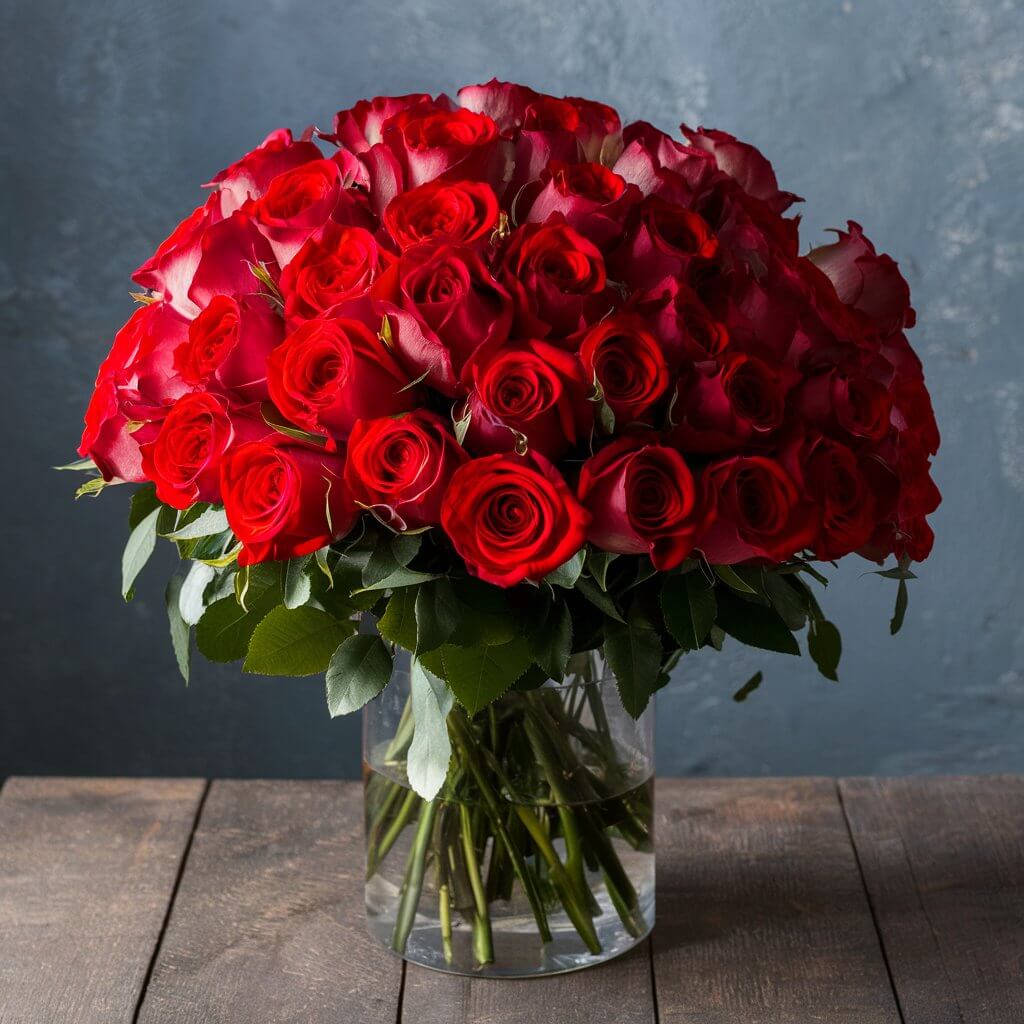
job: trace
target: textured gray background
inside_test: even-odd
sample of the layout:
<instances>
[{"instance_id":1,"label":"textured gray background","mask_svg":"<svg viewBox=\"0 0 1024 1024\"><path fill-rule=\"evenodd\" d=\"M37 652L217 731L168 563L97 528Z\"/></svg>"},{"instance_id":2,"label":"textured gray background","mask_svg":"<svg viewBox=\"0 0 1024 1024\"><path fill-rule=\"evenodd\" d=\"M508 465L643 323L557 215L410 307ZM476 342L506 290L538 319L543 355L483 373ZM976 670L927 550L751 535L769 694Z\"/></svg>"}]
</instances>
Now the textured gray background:
<instances>
[{"instance_id":1,"label":"textured gray background","mask_svg":"<svg viewBox=\"0 0 1024 1024\"><path fill-rule=\"evenodd\" d=\"M851 562L825 597L828 610L844 629L846 647L839 686L820 680L806 662L734 651L686 660L659 704L659 770L668 773L839 773L1024 770L1024 655L1020 562L1024 505L1024 391L1021 338L1024 249L1024 13L1016 2L863 0L608 2L424 0L366 3L230 0L150 4L4 0L0 17L0 56L6 104L2 141L3 248L0 269L4 394L1 410L4 452L0 771L336 775L358 770L358 722L328 720L319 680L267 681L200 664L187 691L174 670L155 566L131 606L118 598L119 557L124 537L124 494L71 504L74 480L45 468L70 457L96 365L130 309L128 274L198 199L198 185L277 126L327 125L334 110L376 93L450 89L497 75L553 92L591 95L670 130L682 119L732 131L768 153L784 187L803 195L806 242L851 216L904 266L920 316L913 340L923 357L944 438L935 475L946 499L934 522L940 542L912 588L907 627L895 641L887 633L894 587ZM732 691L759 665L767 681L745 705L731 703Z\"/></svg>"}]
</instances>

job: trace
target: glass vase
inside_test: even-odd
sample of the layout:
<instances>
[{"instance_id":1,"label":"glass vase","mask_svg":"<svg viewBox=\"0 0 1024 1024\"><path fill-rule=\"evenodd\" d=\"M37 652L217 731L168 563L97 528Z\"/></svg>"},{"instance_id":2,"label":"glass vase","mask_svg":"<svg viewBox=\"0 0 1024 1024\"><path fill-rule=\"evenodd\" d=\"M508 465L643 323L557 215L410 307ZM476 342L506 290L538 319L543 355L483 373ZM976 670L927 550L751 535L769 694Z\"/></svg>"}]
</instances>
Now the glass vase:
<instances>
[{"instance_id":1,"label":"glass vase","mask_svg":"<svg viewBox=\"0 0 1024 1024\"><path fill-rule=\"evenodd\" d=\"M564 682L509 692L472 718L456 705L447 716L452 755L445 784L434 800L425 801L409 787L405 758L413 732L408 663L398 665L390 685L364 709L363 738L366 847L366 913L369 930L387 947L412 962L447 972L497 977L523 977L577 970L622 954L642 940L653 927L655 908L653 824L653 701L637 720L623 708L615 682L596 655L574 655Z\"/></svg>"}]
</instances>

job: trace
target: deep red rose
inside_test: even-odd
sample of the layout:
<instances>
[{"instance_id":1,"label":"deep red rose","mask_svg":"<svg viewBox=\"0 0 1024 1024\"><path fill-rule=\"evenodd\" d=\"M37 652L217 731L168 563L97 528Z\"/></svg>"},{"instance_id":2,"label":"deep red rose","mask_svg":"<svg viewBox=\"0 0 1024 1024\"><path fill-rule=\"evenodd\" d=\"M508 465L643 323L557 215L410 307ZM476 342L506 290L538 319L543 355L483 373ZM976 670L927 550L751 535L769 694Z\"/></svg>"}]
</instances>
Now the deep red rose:
<instances>
[{"instance_id":1,"label":"deep red rose","mask_svg":"<svg viewBox=\"0 0 1024 1024\"><path fill-rule=\"evenodd\" d=\"M401 250L427 240L442 237L456 243L469 243L488 238L497 225L499 213L498 201L491 186L481 182L463 181L449 183L436 181L426 183L395 198L383 212L383 225Z\"/></svg>"},{"instance_id":2,"label":"deep red rose","mask_svg":"<svg viewBox=\"0 0 1024 1024\"><path fill-rule=\"evenodd\" d=\"M678 371L685 363L704 361L721 355L730 346L730 335L725 325L715 318L694 290L676 278L667 278L651 289L637 294L630 304L647 322L652 332L657 338L671 371Z\"/></svg>"},{"instance_id":3,"label":"deep red rose","mask_svg":"<svg viewBox=\"0 0 1024 1024\"><path fill-rule=\"evenodd\" d=\"M355 503L368 509L391 529L402 531L437 526L440 522L442 500L453 471L468 460L466 452L456 441L449 424L432 412L421 409L405 415L357 422L349 438L345 471L345 479Z\"/></svg>"},{"instance_id":4,"label":"deep red rose","mask_svg":"<svg viewBox=\"0 0 1024 1024\"><path fill-rule=\"evenodd\" d=\"M756 357L737 352L725 352L716 360L698 364L680 380L677 389L677 400L673 408L678 424L672 432L672 439L683 451L709 453L739 450L742 446L759 447L783 424L790 374Z\"/></svg>"},{"instance_id":5,"label":"deep red rose","mask_svg":"<svg viewBox=\"0 0 1024 1024\"><path fill-rule=\"evenodd\" d=\"M643 419L653 405L666 393L669 383L668 369L658 341L641 318L631 313L617 313L603 320L587 332L580 347L580 359L589 380L598 384L619 425L624 426Z\"/></svg>"},{"instance_id":6,"label":"deep red rose","mask_svg":"<svg viewBox=\"0 0 1024 1024\"><path fill-rule=\"evenodd\" d=\"M289 322L312 318L348 299L364 294L393 258L379 247L372 234L363 228L344 225L331 221L308 239L282 273L280 285L284 298L284 312Z\"/></svg>"},{"instance_id":7,"label":"deep red rose","mask_svg":"<svg viewBox=\"0 0 1024 1024\"><path fill-rule=\"evenodd\" d=\"M442 527L471 572L486 581L506 588L526 580L537 582L578 552L584 544L589 517L556 468L536 452L525 457L501 453L469 461L458 469L452 477L442 507Z\"/></svg>"},{"instance_id":8,"label":"deep red rose","mask_svg":"<svg viewBox=\"0 0 1024 1024\"><path fill-rule=\"evenodd\" d=\"M454 380L466 384L472 359L498 347L507 339L512 318L512 301L506 289L494 279L476 249L443 241L423 243L407 250L373 288L373 298L392 304L413 314L436 336L446 356L440 361L418 347L405 347L403 335L396 336L396 347L405 362L419 373L427 373L429 383L446 394L454 394Z\"/></svg>"},{"instance_id":9,"label":"deep red rose","mask_svg":"<svg viewBox=\"0 0 1024 1024\"><path fill-rule=\"evenodd\" d=\"M621 554L648 554L656 568L665 571L679 565L693 550L696 539L706 527L709 512L698 481L679 452L659 443L655 435L643 433L621 438L586 461L581 472L578 491L580 499L591 515L587 539L601 550Z\"/></svg>"},{"instance_id":10,"label":"deep red rose","mask_svg":"<svg viewBox=\"0 0 1024 1024\"><path fill-rule=\"evenodd\" d=\"M403 110L420 106L429 107L433 105L432 97L424 92L394 97L377 97L371 100L361 100L351 108L338 112L335 117L333 134L322 136L356 154L362 154L381 141L381 128L386 121Z\"/></svg>"},{"instance_id":11,"label":"deep red rose","mask_svg":"<svg viewBox=\"0 0 1024 1024\"><path fill-rule=\"evenodd\" d=\"M475 451L488 452L513 451L520 447L522 438L530 450L538 451L552 461L560 458L589 432L593 417L593 404L587 400L587 381L579 358L544 341L529 341L505 346L484 362L473 367L474 388L466 402L470 418L466 438L467 445Z\"/></svg>"},{"instance_id":12,"label":"deep red rose","mask_svg":"<svg viewBox=\"0 0 1024 1024\"><path fill-rule=\"evenodd\" d=\"M261 420L249 417L229 415L227 403L222 397L207 393L194 393L183 397L169 410L153 440L140 445L144 476L155 483L157 496L164 503L178 509L186 509L197 501L220 502L220 466L222 458L231 445L259 439L270 433L270 428Z\"/></svg>"},{"instance_id":13,"label":"deep red rose","mask_svg":"<svg viewBox=\"0 0 1024 1024\"><path fill-rule=\"evenodd\" d=\"M269 393L278 410L290 421L311 432L325 433L334 438L346 438L358 419L371 419L407 411L416 405L418 396L413 388L408 388L409 377L374 331L359 320L339 317L328 317L305 322L288 336L270 355L267 366Z\"/></svg>"},{"instance_id":14,"label":"deep red rose","mask_svg":"<svg viewBox=\"0 0 1024 1024\"><path fill-rule=\"evenodd\" d=\"M811 251L807 258L831 280L840 299L863 315L875 330L884 335L915 325L915 311L911 308L909 287L899 271L897 263L888 255L878 254L857 223L849 220L847 232L837 231L838 241Z\"/></svg>"},{"instance_id":15,"label":"deep red rose","mask_svg":"<svg viewBox=\"0 0 1024 1024\"><path fill-rule=\"evenodd\" d=\"M184 382L193 387L209 387L214 384L236 393L245 402L259 401L268 397L266 381L268 355L284 337L284 324L262 297L237 299L228 296L215 296L205 309L189 325L187 339L174 350L174 366Z\"/></svg>"},{"instance_id":16,"label":"deep red rose","mask_svg":"<svg viewBox=\"0 0 1024 1024\"><path fill-rule=\"evenodd\" d=\"M715 519L696 544L712 564L732 564L753 559L765 559L772 562L784 561L806 547L814 538L812 507L803 499L795 481L778 462L763 456L736 456L711 465L705 470L704 481L715 506Z\"/></svg>"},{"instance_id":17,"label":"deep red rose","mask_svg":"<svg viewBox=\"0 0 1024 1024\"><path fill-rule=\"evenodd\" d=\"M798 391L797 406L802 416L824 428L840 432L868 442L878 442L886 436L891 427L892 402L888 389L880 382L864 374L853 371L846 373L836 369L806 380Z\"/></svg>"},{"instance_id":18,"label":"deep red rose","mask_svg":"<svg viewBox=\"0 0 1024 1024\"><path fill-rule=\"evenodd\" d=\"M277 433L264 439L232 447L223 458L221 466L221 494L230 527L242 545L237 564L244 566L269 560L284 560L312 553L347 534L358 518L358 511L349 494L343 478L344 455L297 444Z\"/></svg>"},{"instance_id":19,"label":"deep red rose","mask_svg":"<svg viewBox=\"0 0 1024 1024\"><path fill-rule=\"evenodd\" d=\"M524 336L562 338L575 332L604 315L613 306L613 299L607 288L604 260L598 248L569 226L560 214L554 214L543 224L526 224L512 234L504 256L505 279L516 300L518 333Z\"/></svg>"},{"instance_id":20,"label":"deep red rose","mask_svg":"<svg viewBox=\"0 0 1024 1024\"><path fill-rule=\"evenodd\" d=\"M643 121L630 124L623 132L624 149L612 166L613 170L628 182L636 185L644 196L656 195L666 200L688 206L693 204L697 196L708 190L712 183L721 176L711 155L683 144Z\"/></svg>"}]
</instances>

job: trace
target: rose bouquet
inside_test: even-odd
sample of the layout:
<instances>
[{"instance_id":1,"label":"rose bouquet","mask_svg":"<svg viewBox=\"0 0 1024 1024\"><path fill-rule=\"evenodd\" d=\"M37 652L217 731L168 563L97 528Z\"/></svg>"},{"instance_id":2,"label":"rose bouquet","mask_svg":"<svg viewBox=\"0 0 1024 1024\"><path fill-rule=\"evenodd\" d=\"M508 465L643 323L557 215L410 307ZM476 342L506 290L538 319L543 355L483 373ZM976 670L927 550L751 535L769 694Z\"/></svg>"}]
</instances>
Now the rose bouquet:
<instances>
[{"instance_id":1,"label":"rose bouquet","mask_svg":"<svg viewBox=\"0 0 1024 1024\"><path fill-rule=\"evenodd\" d=\"M98 471L79 491L93 495L109 483L134 482L122 584L127 599L159 536L176 543L184 567L166 590L173 650L187 680L192 639L205 657L269 675L325 674L330 714L373 708L365 719L368 909L373 928L400 953L449 968L522 974L581 965L629 947L653 924L649 701L684 653L735 641L798 655L798 631L823 675L836 679L841 639L815 596L822 564L858 552L899 583L893 633L902 622L911 563L928 555L933 537L925 518L940 501L929 470L939 439L920 365L903 332L915 322L905 279L852 221L834 242L799 256L794 202L759 151L723 132L682 127L683 142L639 121L624 127L610 106L494 82L446 96L413 95L364 101L336 115L332 131L278 132L211 180L209 196L134 274L139 304L100 368L75 468Z\"/></svg>"}]
</instances>

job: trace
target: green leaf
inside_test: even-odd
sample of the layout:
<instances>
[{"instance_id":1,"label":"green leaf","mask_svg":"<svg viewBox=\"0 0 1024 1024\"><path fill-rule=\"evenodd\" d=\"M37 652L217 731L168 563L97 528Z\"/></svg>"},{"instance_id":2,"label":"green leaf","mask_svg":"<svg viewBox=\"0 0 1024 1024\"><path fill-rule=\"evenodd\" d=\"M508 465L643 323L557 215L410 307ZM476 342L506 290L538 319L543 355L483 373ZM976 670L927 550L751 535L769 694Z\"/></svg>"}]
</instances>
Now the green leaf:
<instances>
[{"instance_id":1,"label":"green leaf","mask_svg":"<svg viewBox=\"0 0 1024 1024\"><path fill-rule=\"evenodd\" d=\"M760 686L763 680L763 672L759 670L738 690L734 693L732 699L736 702L744 702L748 697L752 693Z\"/></svg>"},{"instance_id":2,"label":"green leaf","mask_svg":"<svg viewBox=\"0 0 1024 1024\"><path fill-rule=\"evenodd\" d=\"M345 638L351 635L355 627L351 620L339 620L325 612L308 606L292 609L274 607L259 623L252 635L243 668L246 673L288 676L304 676L326 671L333 654Z\"/></svg>"},{"instance_id":3,"label":"green leaf","mask_svg":"<svg viewBox=\"0 0 1024 1024\"><path fill-rule=\"evenodd\" d=\"M422 542L422 534L398 534L382 533L378 538L362 570L362 587L354 592L361 593L412 585L436 578L434 575L408 569L409 564L417 553Z\"/></svg>"},{"instance_id":4,"label":"green leaf","mask_svg":"<svg viewBox=\"0 0 1024 1024\"><path fill-rule=\"evenodd\" d=\"M52 467L52 469L59 471L71 471L75 472L82 471L98 471L96 464L91 458L83 458L67 464Z\"/></svg>"},{"instance_id":5,"label":"green leaf","mask_svg":"<svg viewBox=\"0 0 1024 1024\"><path fill-rule=\"evenodd\" d=\"M330 659L326 674L326 689L328 709L332 718L358 710L380 693L390 680L393 668L392 657L379 637L375 635L359 634L347 637L337 648Z\"/></svg>"},{"instance_id":6,"label":"green leaf","mask_svg":"<svg viewBox=\"0 0 1024 1024\"><path fill-rule=\"evenodd\" d=\"M619 555L590 549L586 557L586 569L602 591L607 591L607 574L612 561L616 559Z\"/></svg>"},{"instance_id":7,"label":"green leaf","mask_svg":"<svg viewBox=\"0 0 1024 1024\"><path fill-rule=\"evenodd\" d=\"M568 607L563 600L556 600L555 604L530 632L533 656L534 660L549 678L559 680L563 679L572 648L572 618Z\"/></svg>"},{"instance_id":8,"label":"green leaf","mask_svg":"<svg viewBox=\"0 0 1024 1024\"><path fill-rule=\"evenodd\" d=\"M180 613L180 603L183 584L183 578L176 574L170 579L165 594L166 605L172 646L180 673L187 685L190 677L190 627Z\"/></svg>"},{"instance_id":9,"label":"green leaf","mask_svg":"<svg viewBox=\"0 0 1024 1024\"><path fill-rule=\"evenodd\" d=\"M447 593L452 600L444 599L441 612L452 627L448 642L452 645L461 647L498 646L509 642L518 636L526 634L525 621L521 620L511 602L512 593L503 589L474 579L459 580L458 588L449 586ZM442 587L439 592L443 595L447 592Z\"/></svg>"},{"instance_id":10,"label":"green leaf","mask_svg":"<svg viewBox=\"0 0 1024 1024\"><path fill-rule=\"evenodd\" d=\"M334 578L328 560L329 546L316 550L313 556L316 565L325 578L329 589L332 589L334 585Z\"/></svg>"},{"instance_id":11,"label":"green leaf","mask_svg":"<svg viewBox=\"0 0 1024 1024\"><path fill-rule=\"evenodd\" d=\"M610 618L620 623L625 621L611 596L600 589L592 580L582 576L577 581L575 589L589 602Z\"/></svg>"},{"instance_id":12,"label":"green leaf","mask_svg":"<svg viewBox=\"0 0 1024 1024\"><path fill-rule=\"evenodd\" d=\"M894 613L890 623L890 629L891 635L897 634L903 625L908 605L908 591L907 584L905 579L900 579L898 587Z\"/></svg>"},{"instance_id":13,"label":"green leaf","mask_svg":"<svg viewBox=\"0 0 1024 1024\"><path fill-rule=\"evenodd\" d=\"M627 623L609 624L605 630L604 653L616 678L623 706L633 718L639 718L658 686L663 650L661 639L656 629L639 613L633 611Z\"/></svg>"},{"instance_id":14,"label":"green leaf","mask_svg":"<svg viewBox=\"0 0 1024 1024\"><path fill-rule=\"evenodd\" d=\"M532 662L533 655L525 638L520 636L504 644L469 647L458 647L448 644L420 659L424 665L445 679L458 700L470 715L475 714L505 692L526 670Z\"/></svg>"},{"instance_id":15,"label":"green leaf","mask_svg":"<svg viewBox=\"0 0 1024 1024\"><path fill-rule=\"evenodd\" d=\"M728 586L737 591L750 594L757 594L758 590L744 579L732 565L715 565L713 568L714 573Z\"/></svg>"},{"instance_id":16,"label":"green leaf","mask_svg":"<svg viewBox=\"0 0 1024 1024\"><path fill-rule=\"evenodd\" d=\"M717 624L727 633L742 643L768 650L799 656L800 650L796 639L779 616L773 609L738 598L725 589L718 594Z\"/></svg>"},{"instance_id":17,"label":"green leaf","mask_svg":"<svg viewBox=\"0 0 1024 1024\"><path fill-rule=\"evenodd\" d=\"M216 574L216 569L201 562L193 562L180 587L179 608L180 616L187 625L194 625L200 621L204 611L204 596L206 589Z\"/></svg>"},{"instance_id":18,"label":"green leaf","mask_svg":"<svg viewBox=\"0 0 1024 1024\"><path fill-rule=\"evenodd\" d=\"M470 407L467 403L461 417L455 418L454 406L452 411L453 423L453 429L456 440L460 446L464 445L466 435L471 421L472 411Z\"/></svg>"},{"instance_id":19,"label":"green leaf","mask_svg":"<svg viewBox=\"0 0 1024 1024\"><path fill-rule=\"evenodd\" d=\"M156 495L155 484L147 483L136 489L131 497L129 509L129 526L132 530L140 523L154 510L163 507Z\"/></svg>"},{"instance_id":20,"label":"green leaf","mask_svg":"<svg viewBox=\"0 0 1024 1024\"><path fill-rule=\"evenodd\" d=\"M86 481L77 488L74 495L75 500L85 496L96 496L107 487L124 482L117 479L105 480L101 477L96 477Z\"/></svg>"},{"instance_id":21,"label":"green leaf","mask_svg":"<svg viewBox=\"0 0 1024 1024\"><path fill-rule=\"evenodd\" d=\"M324 447L328 440L326 436L308 432L286 421L274 405L268 401L264 401L261 406L260 412L264 422L276 432L287 437L320 447Z\"/></svg>"},{"instance_id":22,"label":"green leaf","mask_svg":"<svg viewBox=\"0 0 1024 1024\"><path fill-rule=\"evenodd\" d=\"M567 561L544 577L544 581L554 586L558 586L568 589L572 589L582 574L585 560L585 551L581 549Z\"/></svg>"},{"instance_id":23,"label":"green leaf","mask_svg":"<svg viewBox=\"0 0 1024 1024\"><path fill-rule=\"evenodd\" d=\"M453 695L444 681L429 671L417 657L411 663L410 694L414 731L407 757L407 773L410 787L425 800L433 800L443 785L447 777L452 749L447 727L447 718L453 707Z\"/></svg>"},{"instance_id":24,"label":"green leaf","mask_svg":"<svg viewBox=\"0 0 1024 1024\"><path fill-rule=\"evenodd\" d=\"M133 594L134 583L155 549L156 535L156 523L160 512L159 508L154 508L135 527L129 536L122 558L122 596L129 601Z\"/></svg>"},{"instance_id":25,"label":"green leaf","mask_svg":"<svg viewBox=\"0 0 1024 1024\"><path fill-rule=\"evenodd\" d=\"M808 650L820 673L826 678L834 681L838 680L837 672L842 650L841 636L836 626L826 619L812 620L808 633Z\"/></svg>"},{"instance_id":26,"label":"green leaf","mask_svg":"<svg viewBox=\"0 0 1024 1024\"><path fill-rule=\"evenodd\" d=\"M216 536L230 529L226 514L223 508L208 508L194 520L165 536L169 539L177 541L182 540L193 540Z\"/></svg>"},{"instance_id":27,"label":"green leaf","mask_svg":"<svg viewBox=\"0 0 1024 1024\"><path fill-rule=\"evenodd\" d=\"M312 585L309 573L312 556L289 559L284 568L284 606L291 610L306 604L312 595Z\"/></svg>"},{"instance_id":28,"label":"green leaf","mask_svg":"<svg viewBox=\"0 0 1024 1024\"><path fill-rule=\"evenodd\" d=\"M247 608L240 607L234 595L227 596L211 604L205 611L196 628L196 640L199 650L209 659L216 662L230 662L244 657L255 628L271 609L279 605L283 597L280 581L280 566L276 563L265 563L249 567L246 597Z\"/></svg>"},{"instance_id":29,"label":"green leaf","mask_svg":"<svg viewBox=\"0 0 1024 1024\"><path fill-rule=\"evenodd\" d=\"M384 614L378 621L378 628L381 635L391 642L411 652L416 651L417 637L417 626L416 607L420 593L414 587L396 589L391 596Z\"/></svg>"},{"instance_id":30,"label":"green leaf","mask_svg":"<svg viewBox=\"0 0 1024 1024\"><path fill-rule=\"evenodd\" d=\"M801 630L806 624L809 610L812 606L808 600L809 594L799 583L795 584L789 576L769 572L765 579L765 589L773 607L791 631Z\"/></svg>"},{"instance_id":31,"label":"green leaf","mask_svg":"<svg viewBox=\"0 0 1024 1024\"><path fill-rule=\"evenodd\" d=\"M664 580L661 593L661 603L664 620L667 630L683 651L695 651L703 644L714 622L717 608L713 587L709 586L700 572L694 571L682 576L667 576Z\"/></svg>"},{"instance_id":32,"label":"green leaf","mask_svg":"<svg viewBox=\"0 0 1024 1024\"><path fill-rule=\"evenodd\" d=\"M451 639L459 624L461 605L450 582L443 577L417 588L415 606L416 653L421 655L439 648Z\"/></svg>"}]
</instances>

